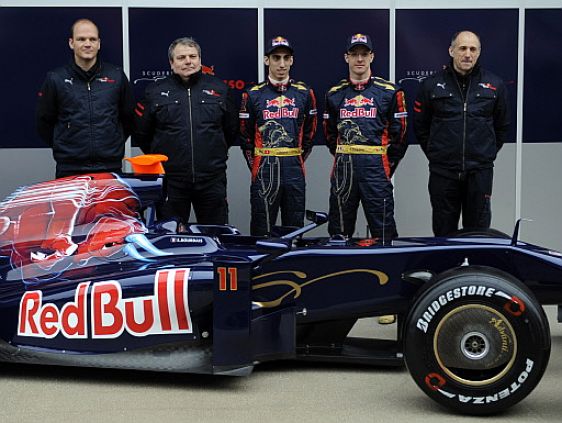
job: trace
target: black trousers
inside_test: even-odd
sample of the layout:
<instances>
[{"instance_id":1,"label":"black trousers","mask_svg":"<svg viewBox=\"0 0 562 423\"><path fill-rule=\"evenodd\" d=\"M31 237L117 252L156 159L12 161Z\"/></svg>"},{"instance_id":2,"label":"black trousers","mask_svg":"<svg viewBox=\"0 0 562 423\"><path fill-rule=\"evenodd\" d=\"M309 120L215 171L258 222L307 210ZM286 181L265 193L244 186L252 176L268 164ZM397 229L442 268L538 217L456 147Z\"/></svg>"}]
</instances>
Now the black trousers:
<instances>
[{"instance_id":1,"label":"black trousers","mask_svg":"<svg viewBox=\"0 0 562 423\"><path fill-rule=\"evenodd\" d=\"M459 220L462 212L462 229L485 229L490 227L491 221L491 200L493 177L493 168L485 168L472 170L460 173L445 175L439 172L431 171L428 185L431 203L433 211L432 218L433 233L437 236L445 236L458 231Z\"/></svg>"},{"instance_id":2,"label":"black trousers","mask_svg":"<svg viewBox=\"0 0 562 423\"><path fill-rule=\"evenodd\" d=\"M222 173L214 178L203 181L193 183L191 179L185 176L167 175L165 184L166 188L167 198L161 210L162 217L166 219L171 218L176 218L182 223L188 223L191 210L191 206L193 206L197 223L204 224L224 224L228 223L228 207L226 195L226 173Z\"/></svg>"}]
</instances>

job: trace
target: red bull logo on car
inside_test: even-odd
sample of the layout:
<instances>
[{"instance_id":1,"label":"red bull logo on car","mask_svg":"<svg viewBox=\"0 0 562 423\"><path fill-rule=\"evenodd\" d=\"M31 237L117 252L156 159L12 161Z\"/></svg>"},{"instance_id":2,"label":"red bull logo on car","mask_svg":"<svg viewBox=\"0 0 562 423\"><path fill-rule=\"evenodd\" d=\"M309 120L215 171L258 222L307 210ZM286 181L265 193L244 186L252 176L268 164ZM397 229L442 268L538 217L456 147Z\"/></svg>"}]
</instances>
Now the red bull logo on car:
<instances>
[{"instance_id":1,"label":"red bull logo on car","mask_svg":"<svg viewBox=\"0 0 562 423\"><path fill-rule=\"evenodd\" d=\"M154 293L150 295L123 299L121 284L114 280L95 283L90 287L90 282L80 283L76 289L74 300L65 304L60 308L53 303L43 303L42 290L26 291L20 302L18 329L18 336L52 339L59 334L69 339L108 339L117 338L125 332L137 337L152 335L181 334L192 333L192 324L188 304L188 287L189 269L172 269L158 271L154 278Z\"/></svg>"},{"instance_id":2,"label":"red bull logo on car","mask_svg":"<svg viewBox=\"0 0 562 423\"><path fill-rule=\"evenodd\" d=\"M364 106L374 106L374 99L365 97L361 95L358 95L350 99L346 98L345 97L343 107L353 107L353 110L344 109L340 109L340 118L376 118L377 111L376 107L365 108Z\"/></svg>"},{"instance_id":3,"label":"red bull logo on car","mask_svg":"<svg viewBox=\"0 0 562 423\"><path fill-rule=\"evenodd\" d=\"M263 119L267 120L284 118L297 119L298 117L299 108L294 107L296 104L295 98L289 98L283 95L277 97L270 100L266 100L266 109L274 108L278 109L274 111L268 110L263 110ZM287 108L291 106L291 109Z\"/></svg>"}]
</instances>

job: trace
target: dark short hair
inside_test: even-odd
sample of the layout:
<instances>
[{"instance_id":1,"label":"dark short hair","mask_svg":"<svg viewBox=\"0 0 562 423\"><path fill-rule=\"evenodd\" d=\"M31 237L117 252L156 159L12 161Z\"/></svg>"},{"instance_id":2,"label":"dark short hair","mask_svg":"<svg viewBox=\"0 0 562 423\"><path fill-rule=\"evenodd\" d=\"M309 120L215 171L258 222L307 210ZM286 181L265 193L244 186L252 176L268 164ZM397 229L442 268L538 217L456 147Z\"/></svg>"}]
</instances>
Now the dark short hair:
<instances>
[{"instance_id":1,"label":"dark short hair","mask_svg":"<svg viewBox=\"0 0 562 423\"><path fill-rule=\"evenodd\" d=\"M455 43L459 35L464 32L468 32L474 34L478 40L479 43L481 44L480 36L476 33L474 31L468 30L464 29L466 30L457 31L457 32L453 34L451 41L451 45L452 47Z\"/></svg>"},{"instance_id":2,"label":"dark short hair","mask_svg":"<svg viewBox=\"0 0 562 423\"><path fill-rule=\"evenodd\" d=\"M186 46L195 48L197 51L200 58L201 56L201 48L199 44L191 37L182 37L173 41L170 45L168 49L168 57L169 61L173 61L173 52L176 46L179 45L184 45Z\"/></svg>"},{"instance_id":3,"label":"dark short hair","mask_svg":"<svg viewBox=\"0 0 562 423\"><path fill-rule=\"evenodd\" d=\"M76 25L80 23L90 23L95 26L98 33L98 39L100 36L100 32L98 27L92 20L85 18L80 18L73 23L70 29L70 37L68 38L73 38Z\"/></svg>"}]
</instances>

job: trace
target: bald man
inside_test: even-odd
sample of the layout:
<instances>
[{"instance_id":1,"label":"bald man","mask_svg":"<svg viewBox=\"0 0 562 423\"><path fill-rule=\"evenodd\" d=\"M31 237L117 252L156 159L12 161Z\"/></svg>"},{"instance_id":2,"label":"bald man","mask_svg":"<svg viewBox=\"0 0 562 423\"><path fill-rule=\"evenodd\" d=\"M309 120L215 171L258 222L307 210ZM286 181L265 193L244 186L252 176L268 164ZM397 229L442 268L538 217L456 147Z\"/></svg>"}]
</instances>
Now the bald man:
<instances>
[{"instance_id":1,"label":"bald man","mask_svg":"<svg viewBox=\"0 0 562 423\"><path fill-rule=\"evenodd\" d=\"M56 178L87 173L110 172L120 172L126 140L132 131L134 100L128 79L121 68L102 61L99 56L101 40L97 25L89 19L78 19L71 27L68 43L72 56L67 65L49 72L38 95L36 122L38 133L47 145L51 147L56 164Z\"/></svg>"},{"instance_id":2,"label":"bald man","mask_svg":"<svg viewBox=\"0 0 562 423\"><path fill-rule=\"evenodd\" d=\"M448 67L423 81L414 105L414 129L421 147L429 161L429 193L433 211L432 223L435 236L445 236L458 231L459 220L462 212L462 228L467 231L488 229L491 223L491 202L494 160L507 137L509 126L508 103L507 92L502 80L490 72L480 67L479 61L481 45L479 36L472 31L461 31L453 35L449 49L450 63Z\"/></svg>"}]
</instances>

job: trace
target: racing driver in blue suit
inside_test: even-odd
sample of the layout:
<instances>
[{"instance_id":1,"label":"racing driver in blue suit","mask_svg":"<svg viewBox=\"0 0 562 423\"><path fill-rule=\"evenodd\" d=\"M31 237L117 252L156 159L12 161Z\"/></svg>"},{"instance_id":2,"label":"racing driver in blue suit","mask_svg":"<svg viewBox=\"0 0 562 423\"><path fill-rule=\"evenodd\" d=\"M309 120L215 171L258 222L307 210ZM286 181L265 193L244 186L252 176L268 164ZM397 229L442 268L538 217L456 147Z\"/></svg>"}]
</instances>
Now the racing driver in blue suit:
<instances>
[{"instance_id":1,"label":"racing driver in blue suit","mask_svg":"<svg viewBox=\"0 0 562 423\"><path fill-rule=\"evenodd\" d=\"M397 236L394 214L393 186L390 178L407 150L406 135L406 121L407 115L404 94L401 88L392 83L381 78L372 76L370 66L374 58L373 48L370 36L363 34L355 34L348 38L346 53L344 57L349 66L349 78L342 80L327 92L324 119L324 129L328 146L335 159L331 180L329 223L328 230L331 236L339 234L349 237L354 235L358 206L361 201L371 235L380 242L386 242Z\"/></svg>"},{"instance_id":2,"label":"racing driver in blue suit","mask_svg":"<svg viewBox=\"0 0 562 423\"><path fill-rule=\"evenodd\" d=\"M280 208L282 225L300 227L304 225L305 200L305 179L304 162L311 151L317 123L316 100L312 89L302 82L291 81L289 74L293 61L293 48L285 37L277 36L268 42L263 62L269 67L267 80L252 87L243 94L240 115L240 131L242 138L242 150L252 173L251 194L251 235L269 235L276 222Z\"/></svg>"}]
</instances>

